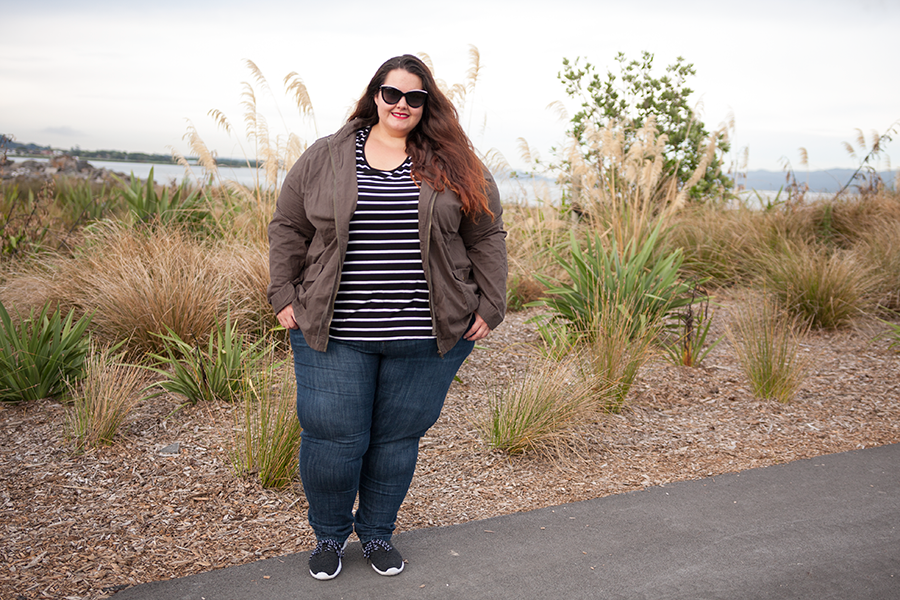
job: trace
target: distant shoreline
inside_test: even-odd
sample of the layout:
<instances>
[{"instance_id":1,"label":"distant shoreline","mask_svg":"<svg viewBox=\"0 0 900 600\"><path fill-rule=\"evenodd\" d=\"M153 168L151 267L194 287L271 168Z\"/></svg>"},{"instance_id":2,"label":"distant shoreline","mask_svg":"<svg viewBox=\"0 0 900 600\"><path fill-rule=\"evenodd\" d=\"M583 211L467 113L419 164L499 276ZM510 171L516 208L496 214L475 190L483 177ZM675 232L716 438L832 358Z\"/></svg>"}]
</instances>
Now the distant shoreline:
<instances>
[{"instance_id":1,"label":"distant shoreline","mask_svg":"<svg viewBox=\"0 0 900 600\"><path fill-rule=\"evenodd\" d=\"M168 165L178 165L177 161L171 158L164 158L161 156L155 156L148 158L124 158L101 156L93 156L91 152L86 155L80 153L66 152L61 152L52 155L42 154L26 154L10 152L6 156L11 160L28 160L39 159L46 160L58 155L63 154L71 156L79 160L127 163L153 164ZM217 158L215 163L219 166L224 166L234 168L244 168L248 167L247 161L237 159ZM199 160L195 157L185 157L190 166L199 166Z\"/></svg>"}]
</instances>

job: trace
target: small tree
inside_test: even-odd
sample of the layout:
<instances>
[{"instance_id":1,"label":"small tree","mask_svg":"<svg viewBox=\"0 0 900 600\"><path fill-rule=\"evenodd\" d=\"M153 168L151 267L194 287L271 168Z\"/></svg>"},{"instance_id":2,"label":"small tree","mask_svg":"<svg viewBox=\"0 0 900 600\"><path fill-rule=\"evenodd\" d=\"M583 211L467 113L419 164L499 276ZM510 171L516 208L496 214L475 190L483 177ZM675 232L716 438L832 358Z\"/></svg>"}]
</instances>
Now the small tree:
<instances>
[{"instance_id":1,"label":"small tree","mask_svg":"<svg viewBox=\"0 0 900 600\"><path fill-rule=\"evenodd\" d=\"M705 174L690 190L690 197L699 198L721 188L729 189L734 182L721 172L722 156L730 148L724 130L711 135L687 102L693 90L686 86L687 79L695 74L694 66L680 57L666 69L666 75L656 79L652 74L654 54L644 51L640 60L628 60L622 52L617 54L618 74L608 71L605 80L588 61L581 67L579 57L572 62L563 58L563 71L558 75L570 97L581 100L581 108L572 119L571 133L584 152L586 161L597 163L600 159L589 151L586 136L588 124L597 129L612 126L625 127L627 144L652 116L660 133L666 135L664 172L675 175L679 185L683 185L700 165L709 143L715 141L718 149L707 166Z\"/></svg>"}]
</instances>

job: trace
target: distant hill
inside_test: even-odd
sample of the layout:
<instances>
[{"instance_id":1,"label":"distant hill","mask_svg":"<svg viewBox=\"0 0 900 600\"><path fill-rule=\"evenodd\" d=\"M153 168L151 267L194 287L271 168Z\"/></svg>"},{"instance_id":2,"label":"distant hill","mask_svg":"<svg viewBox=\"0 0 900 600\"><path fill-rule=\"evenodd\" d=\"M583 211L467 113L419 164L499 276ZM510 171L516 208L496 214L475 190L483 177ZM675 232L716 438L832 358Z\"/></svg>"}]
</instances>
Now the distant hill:
<instances>
[{"instance_id":1,"label":"distant hill","mask_svg":"<svg viewBox=\"0 0 900 600\"><path fill-rule=\"evenodd\" d=\"M54 153L64 153L85 160L99 160L121 162L172 164L176 162L171 154L155 154L136 152L128 152L116 150L85 150L75 147L68 150L55 148L48 146L40 146L33 143L20 143L4 138L0 144L0 149L7 149L15 154L34 155L44 155ZM216 157L216 162L219 166L238 167L247 166L247 160ZM185 156L189 163L196 164L198 159L192 156Z\"/></svg>"},{"instance_id":2,"label":"distant hill","mask_svg":"<svg viewBox=\"0 0 900 600\"><path fill-rule=\"evenodd\" d=\"M853 176L855 169L831 169L827 170L806 172L795 172L795 177L798 184L807 183L811 192L834 193L840 190ZM748 190L767 191L776 191L783 186L787 186L785 172L775 171L758 170L748 172L746 179L739 182ZM894 187L896 175L894 172L887 171L878 173L888 187Z\"/></svg>"}]
</instances>

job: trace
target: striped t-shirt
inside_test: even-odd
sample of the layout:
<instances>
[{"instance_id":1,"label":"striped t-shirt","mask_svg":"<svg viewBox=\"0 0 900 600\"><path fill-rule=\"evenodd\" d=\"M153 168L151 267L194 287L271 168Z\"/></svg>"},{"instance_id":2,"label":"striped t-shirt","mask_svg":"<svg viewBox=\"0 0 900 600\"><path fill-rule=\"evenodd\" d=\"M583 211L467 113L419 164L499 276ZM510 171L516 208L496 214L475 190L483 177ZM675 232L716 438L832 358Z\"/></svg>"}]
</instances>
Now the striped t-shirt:
<instances>
[{"instance_id":1,"label":"striped t-shirt","mask_svg":"<svg viewBox=\"0 0 900 600\"><path fill-rule=\"evenodd\" d=\"M341 340L385 341L403 339L421 339L434 338L429 306L429 294L423 268L418 229L418 200L420 190L411 177L412 163L409 157L393 171L375 170L368 165L363 150L370 128L357 132L356 145L356 169L359 195L356 210L349 224L349 239L330 330L330 337Z\"/></svg>"}]
</instances>

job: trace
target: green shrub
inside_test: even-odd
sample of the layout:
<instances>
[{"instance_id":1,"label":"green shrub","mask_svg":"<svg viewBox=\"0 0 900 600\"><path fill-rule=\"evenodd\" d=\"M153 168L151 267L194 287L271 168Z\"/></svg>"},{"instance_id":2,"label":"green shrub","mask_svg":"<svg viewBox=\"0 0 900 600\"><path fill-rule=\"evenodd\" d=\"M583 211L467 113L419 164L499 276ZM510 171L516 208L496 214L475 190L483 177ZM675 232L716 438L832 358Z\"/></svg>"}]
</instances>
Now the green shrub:
<instances>
[{"instance_id":1,"label":"green shrub","mask_svg":"<svg viewBox=\"0 0 900 600\"><path fill-rule=\"evenodd\" d=\"M242 379L241 410L235 410L235 438L231 453L232 467L238 475L258 477L262 486L268 488L281 488L289 485L296 475L298 463L298 453L302 431L296 415L296 383L291 369L278 369L271 366L262 370L257 378Z\"/></svg>"},{"instance_id":2,"label":"green shrub","mask_svg":"<svg viewBox=\"0 0 900 600\"><path fill-rule=\"evenodd\" d=\"M64 319L59 308L50 313L49 305L45 305L36 317L33 309L27 318L20 318L15 323L0 301L0 400L8 402L26 401L58 396L66 392L66 380L78 380L83 376L84 362L90 348L90 339L86 332L91 320L91 315L86 315L75 321L73 309Z\"/></svg>"},{"instance_id":3,"label":"green shrub","mask_svg":"<svg viewBox=\"0 0 900 600\"><path fill-rule=\"evenodd\" d=\"M37 197L32 190L21 193L17 185L4 186L0 200L0 220L0 257L22 257L43 247L50 234L50 225L47 213L49 187L42 188Z\"/></svg>"}]
</instances>

